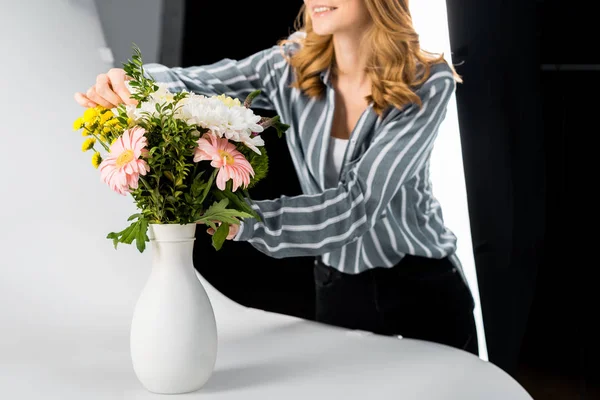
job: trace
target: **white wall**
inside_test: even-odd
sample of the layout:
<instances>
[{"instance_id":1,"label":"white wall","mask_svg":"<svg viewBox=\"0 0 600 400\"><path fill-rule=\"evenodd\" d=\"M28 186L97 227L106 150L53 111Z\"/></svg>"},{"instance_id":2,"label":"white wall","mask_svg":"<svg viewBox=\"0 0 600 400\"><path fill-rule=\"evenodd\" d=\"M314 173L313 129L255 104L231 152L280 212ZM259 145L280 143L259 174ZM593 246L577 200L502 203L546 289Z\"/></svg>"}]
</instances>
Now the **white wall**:
<instances>
[{"instance_id":1,"label":"white wall","mask_svg":"<svg viewBox=\"0 0 600 400\"><path fill-rule=\"evenodd\" d=\"M134 305L149 273L149 251L141 254L132 246L122 245L115 251L105 234L125 227L127 217L136 211L130 198L117 195L100 182L98 171L91 166L89 153L80 152L82 137L71 129L72 123L84 110L73 101L73 92L86 90L95 80L96 75L112 67L102 59L98 50L106 45L93 0L53 0L29 0L20 2L0 0L0 77L2 121L0 125L0 169L2 176L0 203L0 352L21 344L24 351L33 354L49 344L38 339L54 340L58 337L74 346L85 337L70 334L70 326L99 332L114 324L128 327ZM455 107L452 103L434 152L433 171L434 194L440 199L448 226L459 236L459 254L478 301L466 201L466 194ZM448 41L439 41L447 33L444 0L429 0L414 9L415 20L422 33L424 44L432 50L444 49L449 56ZM128 343L126 337L115 338L107 332L106 339ZM478 305L477 313L479 329L483 329ZM485 347L481 357L486 358Z\"/></svg>"},{"instance_id":2,"label":"white wall","mask_svg":"<svg viewBox=\"0 0 600 400\"><path fill-rule=\"evenodd\" d=\"M16 1L0 0L0 78L2 119L0 137L2 182L0 212L0 352L13 346L28 343L22 348L34 352L41 338L69 337L71 327L77 326L92 330L103 330L113 322L129 326L134 303L147 278L149 253L139 254L134 247L124 246L115 251L105 234L126 227L126 218L135 211L132 201L111 192L100 180L98 172L90 163L91 153L81 152L82 135L72 130L72 122L84 111L73 99L73 92L86 90L95 80L97 74L107 71L111 66L102 61L98 49L106 46L92 0L38 0ZM53 329L61 332L60 336L50 334Z\"/></svg>"}]
</instances>

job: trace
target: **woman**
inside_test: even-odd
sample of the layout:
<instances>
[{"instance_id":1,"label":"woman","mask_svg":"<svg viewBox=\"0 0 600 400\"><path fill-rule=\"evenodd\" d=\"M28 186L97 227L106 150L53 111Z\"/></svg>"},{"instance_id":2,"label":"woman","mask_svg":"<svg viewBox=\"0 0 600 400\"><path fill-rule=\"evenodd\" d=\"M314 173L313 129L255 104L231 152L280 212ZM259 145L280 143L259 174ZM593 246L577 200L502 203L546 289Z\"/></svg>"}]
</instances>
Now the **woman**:
<instances>
[{"instance_id":1,"label":"woman","mask_svg":"<svg viewBox=\"0 0 600 400\"><path fill-rule=\"evenodd\" d=\"M239 61L228 59L206 66L168 68L156 63L144 65L146 72L159 82L168 82L172 91L187 90L207 95L224 94L241 99L258 88L262 91L252 104L258 108L275 110L290 127L285 135L304 195L251 202L263 221L247 220L230 228L229 239L249 242L259 251L277 258L304 256L315 256L316 319L323 323L389 335L395 335L438 342L477 354L477 337L473 314L474 302L456 254L456 237L444 224L440 205L433 195L429 176L430 156L439 125L444 119L448 101L461 78L441 55L435 56L420 49L418 36L413 28L407 0L305 0L299 15L296 33L275 45ZM76 93L76 100L85 107L100 105L111 108L121 103L132 101L124 84L125 75L122 69L112 69L106 74L101 74L86 94Z\"/></svg>"}]
</instances>

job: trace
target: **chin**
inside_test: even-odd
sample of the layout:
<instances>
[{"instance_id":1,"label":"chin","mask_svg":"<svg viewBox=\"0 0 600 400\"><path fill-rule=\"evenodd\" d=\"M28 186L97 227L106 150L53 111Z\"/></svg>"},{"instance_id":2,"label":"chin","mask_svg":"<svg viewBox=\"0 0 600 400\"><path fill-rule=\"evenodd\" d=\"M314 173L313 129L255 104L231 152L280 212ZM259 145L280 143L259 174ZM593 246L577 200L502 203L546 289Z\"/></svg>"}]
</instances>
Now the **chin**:
<instances>
[{"instance_id":1,"label":"chin","mask_svg":"<svg viewBox=\"0 0 600 400\"><path fill-rule=\"evenodd\" d=\"M313 24L312 28L313 32L320 36L325 36L332 35L335 31L335 29L331 29L331 27L325 26L320 26Z\"/></svg>"}]
</instances>

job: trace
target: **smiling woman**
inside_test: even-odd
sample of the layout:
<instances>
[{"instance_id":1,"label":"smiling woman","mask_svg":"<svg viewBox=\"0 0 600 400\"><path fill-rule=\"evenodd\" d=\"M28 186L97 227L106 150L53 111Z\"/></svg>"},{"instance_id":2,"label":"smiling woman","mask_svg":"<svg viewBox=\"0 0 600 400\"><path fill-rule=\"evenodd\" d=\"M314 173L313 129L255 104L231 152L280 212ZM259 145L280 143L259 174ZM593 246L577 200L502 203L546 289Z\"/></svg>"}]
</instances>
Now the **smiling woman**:
<instances>
[{"instance_id":1,"label":"smiling woman","mask_svg":"<svg viewBox=\"0 0 600 400\"><path fill-rule=\"evenodd\" d=\"M317 320L324 323L388 335L410 337L442 343L477 354L477 333L473 316L474 300L457 253L457 237L444 221L441 204L433 193L430 176L431 154L456 86L462 80L442 54L433 54L422 49L406 0L306 0L298 16L295 32L284 40L239 60L227 58L208 65L184 67L169 67L156 63L144 64L145 72L174 92L185 90L207 95L223 95L240 99L257 90L261 93L254 101L256 107L275 111L289 127L286 140L303 193L295 196L281 196L265 200L246 199L260 218L244 220L231 240L248 243L261 252L273 258L314 257L314 282ZM102 80L93 92L106 93Z\"/></svg>"}]
</instances>

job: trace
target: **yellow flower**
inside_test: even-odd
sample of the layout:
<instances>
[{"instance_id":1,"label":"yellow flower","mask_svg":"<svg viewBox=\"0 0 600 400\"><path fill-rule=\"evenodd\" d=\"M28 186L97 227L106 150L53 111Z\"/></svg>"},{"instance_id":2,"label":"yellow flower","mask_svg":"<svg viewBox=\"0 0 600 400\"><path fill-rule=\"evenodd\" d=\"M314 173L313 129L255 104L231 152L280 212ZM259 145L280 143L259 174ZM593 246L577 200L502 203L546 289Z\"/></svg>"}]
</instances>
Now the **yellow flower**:
<instances>
[{"instance_id":1,"label":"yellow flower","mask_svg":"<svg viewBox=\"0 0 600 400\"><path fill-rule=\"evenodd\" d=\"M92 163L93 167L97 169L102 161L102 158L99 152L95 152L92 157Z\"/></svg>"},{"instance_id":2,"label":"yellow flower","mask_svg":"<svg viewBox=\"0 0 600 400\"><path fill-rule=\"evenodd\" d=\"M108 110L101 114L100 119L100 124L104 124L106 123L114 117L114 114L109 110Z\"/></svg>"},{"instance_id":3,"label":"yellow flower","mask_svg":"<svg viewBox=\"0 0 600 400\"><path fill-rule=\"evenodd\" d=\"M83 119L86 124L93 124L96 120L99 115L97 109L95 108L87 108L83 115Z\"/></svg>"},{"instance_id":4,"label":"yellow flower","mask_svg":"<svg viewBox=\"0 0 600 400\"><path fill-rule=\"evenodd\" d=\"M116 118L112 118L106 122L105 126L114 126L119 124L119 120Z\"/></svg>"},{"instance_id":5,"label":"yellow flower","mask_svg":"<svg viewBox=\"0 0 600 400\"><path fill-rule=\"evenodd\" d=\"M84 152L89 150L92 149L96 142L96 138L92 137L85 140L82 145L82 151L84 151Z\"/></svg>"},{"instance_id":6,"label":"yellow flower","mask_svg":"<svg viewBox=\"0 0 600 400\"><path fill-rule=\"evenodd\" d=\"M235 99L231 97L222 94L216 97L218 99L223 102L226 106L230 107L230 108L234 106L240 106L241 104L240 100L236 98Z\"/></svg>"},{"instance_id":7,"label":"yellow flower","mask_svg":"<svg viewBox=\"0 0 600 400\"><path fill-rule=\"evenodd\" d=\"M84 122L83 118L79 117L81 118L77 118L73 123L73 130L76 131L80 129L84 126Z\"/></svg>"},{"instance_id":8,"label":"yellow flower","mask_svg":"<svg viewBox=\"0 0 600 400\"><path fill-rule=\"evenodd\" d=\"M84 128L81 133L82 133L82 136L85 137L90 136L90 133L88 129Z\"/></svg>"}]
</instances>

